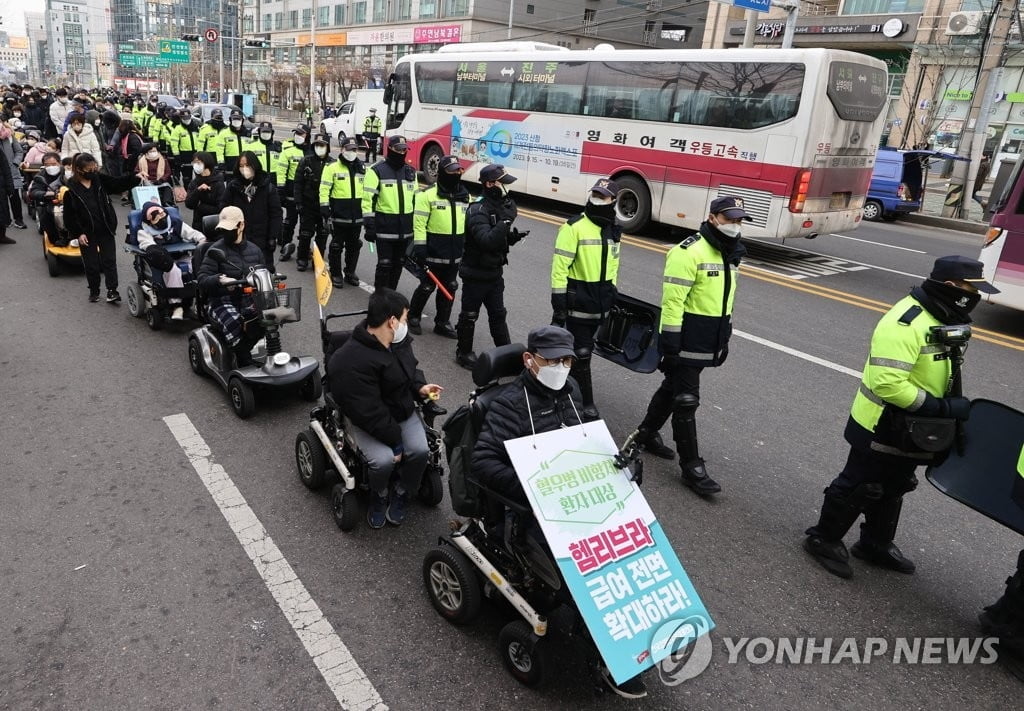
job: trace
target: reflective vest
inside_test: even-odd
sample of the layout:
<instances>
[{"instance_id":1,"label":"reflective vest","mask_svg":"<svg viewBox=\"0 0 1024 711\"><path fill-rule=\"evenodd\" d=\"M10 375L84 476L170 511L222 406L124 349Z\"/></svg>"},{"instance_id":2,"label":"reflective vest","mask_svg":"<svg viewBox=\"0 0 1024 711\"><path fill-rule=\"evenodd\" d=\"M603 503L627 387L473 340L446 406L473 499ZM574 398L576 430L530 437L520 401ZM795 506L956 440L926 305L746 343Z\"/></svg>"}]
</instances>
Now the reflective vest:
<instances>
[{"instance_id":1,"label":"reflective vest","mask_svg":"<svg viewBox=\"0 0 1024 711\"><path fill-rule=\"evenodd\" d=\"M216 154L218 162L222 164L229 158L238 158L245 149L244 146L248 138L244 130L240 130L236 133L230 126L226 126L218 132L212 140L215 146L214 151Z\"/></svg>"},{"instance_id":2,"label":"reflective vest","mask_svg":"<svg viewBox=\"0 0 1024 711\"><path fill-rule=\"evenodd\" d=\"M568 317L585 320L602 320L613 305L617 294L616 283L619 264L621 231L616 225L603 229L588 218L584 213L571 218L561 226L557 234L551 270L551 286L553 294L567 294Z\"/></svg>"},{"instance_id":3,"label":"reflective vest","mask_svg":"<svg viewBox=\"0 0 1024 711\"><path fill-rule=\"evenodd\" d=\"M183 154L188 154L193 153L197 150L198 140L198 133L193 131L186 127L179 124L174 127L170 132L168 140L171 149L172 155L177 156Z\"/></svg>"},{"instance_id":4,"label":"reflective vest","mask_svg":"<svg viewBox=\"0 0 1024 711\"><path fill-rule=\"evenodd\" d=\"M205 123L199 130L196 141L196 150L216 153L214 138L220 130L210 123Z\"/></svg>"},{"instance_id":5,"label":"reflective vest","mask_svg":"<svg viewBox=\"0 0 1024 711\"><path fill-rule=\"evenodd\" d=\"M427 251L426 261L435 264L456 264L460 262L464 253L466 212L469 206L469 193L460 183L458 192L453 194L441 192L439 185L435 185L416 193L413 222L414 232L414 246L425 246Z\"/></svg>"},{"instance_id":6,"label":"reflective vest","mask_svg":"<svg viewBox=\"0 0 1024 711\"><path fill-rule=\"evenodd\" d=\"M263 168L264 172L277 174L278 161L280 150L279 144L274 142L264 143L259 137L246 139L242 144L242 151L250 151L256 154Z\"/></svg>"},{"instance_id":7,"label":"reflective vest","mask_svg":"<svg viewBox=\"0 0 1024 711\"><path fill-rule=\"evenodd\" d=\"M319 188L319 205L332 207L332 219L339 222L352 223L360 222L362 217L361 203L364 190L365 171L361 162L357 160L351 166L339 159L328 164L321 173Z\"/></svg>"},{"instance_id":8,"label":"reflective vest","mask_svg":"<svg viewBox=\"0 0 1024 711\"><path fill-rule=\"evenodd\" d=\"M720 251L698 232L668 251L663 278L659 348L664 355L679 355L685 364L696 366L718 366L725 359L728 342L732 331L731 318L739 266L725 261Z\"/></svg>"},{"instance_id":9,"label":"reflective vest","mask_svg":"<svg viewBox=\"0 0 1024 711\"><path fill-rule=\"evenodd\" d=\"M413 238L413 222L414 198L417 187L415 172L410 165L404 165L397 171L385 161L375 165L365 174L362 204L362 214L365 222L372 223L378 239L392 240Z\"/></svg>"},{"instance_id":10,"label":"reflective vest","mask_svg":"<svg viewBox=\"0 0 1024 711\"><path fill-rule=\"evenodd\" d=\"M916 410L924 403L927 393L939 398L946 396L950 382L952 371L948 347L932 342L930 328L941 323L912 296L908 295L894 305L879 321L872 335L870 351L860 384L851 408L851 418L867 431L874 432L886 404L912 411Z\"/></svg>"},{"instance_id":11,"label":"reflective vest","mask_svg":"<svg viewBox=\"0 0 1024 711\"><path fill-rule=\"evenodd\" d=\"M276 183L278 187L282 187L286 186L294 181L297 169L300 162L308 153L300 147L295 145L291 140L287 140L282 143L282 148L278 158L275 172L276 174Z\"/></svg>"},{"instance_id":12,"label":"reflective vest","mask_svg":"<svg viewBox=\"0 0 1024 711\"><path fill-rule=\"evenodd\" d=\"M381 132L382 123L379 117L373 116L367 116L364 122L363 134L374 136L379 136Z\"/></svg>"},{"instance_id":13,"label":"reflective vest","mask_svg":"<svg viewBox=\"0 0 1024 711\"><path fill-rule=\"evenodd\" d=\"M147 137L153 142L160 142L163 137L164 129L164 120L154 115L149 121L146 131Z\"/></svg>"}]
</instances>

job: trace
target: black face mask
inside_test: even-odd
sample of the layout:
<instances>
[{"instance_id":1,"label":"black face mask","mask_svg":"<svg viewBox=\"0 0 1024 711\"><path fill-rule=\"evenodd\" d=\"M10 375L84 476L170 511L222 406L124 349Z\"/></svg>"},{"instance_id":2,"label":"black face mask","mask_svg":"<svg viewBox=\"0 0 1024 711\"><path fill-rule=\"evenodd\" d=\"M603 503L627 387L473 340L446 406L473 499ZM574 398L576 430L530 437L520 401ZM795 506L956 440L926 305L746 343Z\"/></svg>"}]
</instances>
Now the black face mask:
<instances>
[{"instance_id":1,"label":"black face mask","mask_svg":"<svg viewBox=\"0 0 1024 711\"><path fill-rule=\"evenodd\" d=\"M387 164L397 169L405 165L406 154L397 152L392 150L387 153L386 160Z\"/></svg>"},{"instance_id":2,"label":"black face mask","mask_svg":"<svg viewBox=\"0 0 1024 711\"><path fill-rule=\"evenodd\" d=\"M215 127L219 129L223 128L225 124L222 118L211 118L211 124Z\"/></svg>"},{"instance_id":3,"label":"black face mask","mask_svg":"<svg viewBox=\"0 0 1024 711\"><path fill-rule=\"evenodd\" d=\"M461 174L442 172L438 176L438 183L445 191L450 193L456 191L461 181Z\"/></svg>"},{"instance_id":4,"label":"black face mask","mask_svg":"<svg viewBox=\"0 0 1024 711\"><path fill-rule=\"evenodd\" d=\"M928 279L920 287L932 302L936 302L940 310L946 311L947 313L932 313L937 318L947 324L971 323L970 313L977 306L981 299L981 294L963 289L946 283ZM930 305L925 303L926 307Z\"/></svg>"},{"instance_id":5,"label":"black face mask","mask_svg":"<svg viewBox=\"0 0 1024 711\"><path fill-rule=\"evenodd\" d=\"M153 223L154 227L159 230L163 230L167 228L168 224L168 218L165 216Z\"/></svg>"},{"instance_id":6,"label":"black face mask","mask_svg":"<svg viewBox=\"0 0 1024 711\"><path fill-rule=\"evenodd\" d=\"M495 185L497 186L483 188L483 195L488 198L496 200L501 200L505 198L505 193L503 189L500 185Z\"/></svg>"},{"instance_id":7,"label":"black face mask","mask_svg":"<svg viewBox=\"0 0 1024 711\"><path fill-rule=\"evenodd\" d=\"M584 208L584 213L591 221L600 226L610 225L614 224L616 214L615 209L615 204L613 203L606 205L595 205L588 200Z\"/></svg>"}]
</instances>

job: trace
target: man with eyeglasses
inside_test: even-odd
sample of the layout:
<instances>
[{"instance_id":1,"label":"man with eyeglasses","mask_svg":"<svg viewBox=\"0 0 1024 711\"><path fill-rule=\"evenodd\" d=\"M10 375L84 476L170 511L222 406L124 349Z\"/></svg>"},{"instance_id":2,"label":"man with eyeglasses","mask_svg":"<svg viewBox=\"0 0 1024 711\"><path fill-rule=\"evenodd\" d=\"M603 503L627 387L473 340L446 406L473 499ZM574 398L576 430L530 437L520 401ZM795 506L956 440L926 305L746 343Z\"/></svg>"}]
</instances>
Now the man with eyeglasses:
<instances>
[{"instance_id":1,"label":"man with eyeglasses","mask_svg":"<svg viewBox=\"0 0 1024 711\"><path fill-rule=\"evenodd\" d=\"M910 434L910 416L966 420L970 412L970 400L949 391L952 375L949 345L941 340L941 327L970 324L970 313L981 300L981 292L992 294L1000 291L984 279L982 262L963 256L947 256L936 259L930 277L893 306L879 321L872 335L869 354L843 435L851 447L844 468L825 490L818 523L806 530L805 550L830 573L847 579L852 576L849 553L871 565L911 575L916 567L893 542L900 517L904 495L914 490L918 483L914 472L919 465L932 463L939 454L917 448ZM863 513L859 542L848 552L842 538Z\"/></svg>"}]
</instances>

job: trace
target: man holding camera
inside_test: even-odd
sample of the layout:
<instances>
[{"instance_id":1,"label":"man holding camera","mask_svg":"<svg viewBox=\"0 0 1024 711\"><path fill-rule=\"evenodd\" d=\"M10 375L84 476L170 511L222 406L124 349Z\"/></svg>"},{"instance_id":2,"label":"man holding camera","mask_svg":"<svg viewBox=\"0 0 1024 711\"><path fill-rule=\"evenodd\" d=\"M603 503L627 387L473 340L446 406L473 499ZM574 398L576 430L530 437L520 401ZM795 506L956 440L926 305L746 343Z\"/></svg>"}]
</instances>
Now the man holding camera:
<instances>
[{"instance_id":1,"label":"man holding camera","mask_svg":"<svg viewBox=\"0 0 1024 711\"><path fill-rule=\"evenodd\" d=\"M487 308L489 330L495 346L508 345L511 341L506 319L507 313L503 298L504 292L503 267L508 261L509 248L527 235L528 231L521 232L512 225L517 216L517 206L505 188L516 180L501 164L492 164L480 169L480 179L483 189L483 197L469 206L466 217L466 237L463 260L458 271L463 283L461 311L456 326L457 335L456 362L465 369L473 370L477 359L473 346L475 326L482 306Z\"/></svg>"},{"instance_id":2,"label":"man holding camera","mask_svg":"<svg viewBox=\"0 0 1024 711\"><path fill-rule=\"evenodd\" d=\"M883 315L872 335L870 352L843 436L851 446L845 467L826 489L818 524L808 529L804 547L827 571L845 579L852 576L848 552L842 539L863 512L860 539L849 552L870 564L911 575L916 567L893 542L905 494L917 488L916 468L943 456L943 452L928 451L915 442L910 423L917 418L941 418L951 424L968 419L971 401L960 396L949 353L962 347L969 336L970 313L980 300L981 293L999 293L982 275L982 263L962 255L937 258L929 277Z\"/></svg>"}]
</instances>

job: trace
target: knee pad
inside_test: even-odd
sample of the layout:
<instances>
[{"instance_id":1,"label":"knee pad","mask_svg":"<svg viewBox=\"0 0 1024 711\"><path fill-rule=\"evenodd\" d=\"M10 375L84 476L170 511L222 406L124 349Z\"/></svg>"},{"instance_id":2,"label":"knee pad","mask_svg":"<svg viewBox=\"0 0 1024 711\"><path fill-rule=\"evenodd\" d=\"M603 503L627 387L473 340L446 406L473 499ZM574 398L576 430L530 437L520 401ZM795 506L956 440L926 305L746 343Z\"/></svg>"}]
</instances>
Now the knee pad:
<instances>
[{"instance_id":1,"label":"knee pad","mask_svg":"<svg viewBox=\"0 0 1024 711\"><path fill-rule=\"evenodd\" d=\"M879 482L862 482L847 492L835 491L831 485L825 489L825 494L838 500L849 506L863 510L865 508L882 500L885 493L885 487Z\"/></svg>"},{"instance_id":2,"label":"knee pad","mask_svg":"<svg viewBox=\"0 0 1024 711\"><path fill-rule=\"evenodd\" d=\"M581 347L577 348L573 348L578 362L581 363L587 363L591 360L592 354L592 347Z\"/></svg>"},{"instance_id":3,"label":"knee pad","mask_svg":"<svg viewBox=\"0 0 1024 711\"><path fill-rule=\"evenodd\" d=\"M470 322L475 323L478 319L479 315L479 311L462 311L459 315L459 321L466 322Z\"/></svg>"},{"instance_id":4,"label":"knee pad","mask_svg":"<svg viewBox=\"0 0 1024 711\"><path fill-rule=\"evenodd\" d=\"M421 281L417 287L416 287L415 291L423 295L428 296L435 291L435 286L433 282L427 281Z\"/></svg>"},{"instance_id":5,"label":"knee pad","mask_svg":"<svg viewBox=\"0 0 1024 711\"><path fill-rule=\"evenodd\" d=\"M454 295L458 289L459 285L458 280L453 280L445 284L446 287L449 292Z\"/></svg>"},{"instance_id":6,"label":"knee pad","mask_svg":"<svg viewBox=\"0 0 1024 711\"><path fill-rule=\"evenodd\" d=\"M676 396L673 400L673 411L690 413L694 412L698 409L700 402L698 396L688 393L683 393Z\"/></svg>"},{"instance_id":7,"label":"knee pad","mask_svg":"<svg viewBox=\"0 0 1024 711\"><path fill-rule=\"evenodd\" d=\"M908 477L898 479L886 484L884 488L887 498L898 498L916 489L918 485L918 480L912 472Z\"/></svg>"},{"instance_id":8,"label":"knee pad","mask_svg":"<svg viewBox=\"0 0 1024 711\"><path fill-rule=\"evenodd\" d=\"M394 264L393 260L386 258L380 258L378 261L378 268L384 270L389 270L393 268Z\"/></svg>"}]
</instances>

